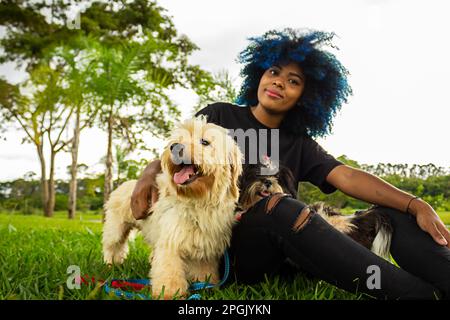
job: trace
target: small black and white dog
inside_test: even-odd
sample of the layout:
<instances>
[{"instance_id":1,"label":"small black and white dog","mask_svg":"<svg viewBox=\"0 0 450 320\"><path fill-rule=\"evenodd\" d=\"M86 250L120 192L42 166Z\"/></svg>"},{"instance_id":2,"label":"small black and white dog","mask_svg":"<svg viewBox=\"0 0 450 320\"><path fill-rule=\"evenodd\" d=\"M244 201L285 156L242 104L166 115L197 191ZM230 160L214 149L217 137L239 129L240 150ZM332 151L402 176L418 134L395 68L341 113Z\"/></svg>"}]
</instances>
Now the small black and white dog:
<instances>
[{"instance_id":1,"label":"small black and white dog","mask_svg":"<svg viewBox=\"0 0 450 320\"><path fill-rule=\"evenodd\" d=\"M351 215L344 215L337 209L322 202L316 202L308 207L313 210L324 218L328 223L341 232L347 235L376 254L390 261L390 256L389 251L393 229L391 225L389 217L381 210L374 206L366 210L359 211ZM258 201L263 198L276 193L285 193L297 199L297 189L295 185L295 179L289 168L280 166L269 174L262 175L260 170L270 164L251 164L244 166L243 173L240 178L240 187L239 210L245 212Z\"/></svg>"}]
</instances>

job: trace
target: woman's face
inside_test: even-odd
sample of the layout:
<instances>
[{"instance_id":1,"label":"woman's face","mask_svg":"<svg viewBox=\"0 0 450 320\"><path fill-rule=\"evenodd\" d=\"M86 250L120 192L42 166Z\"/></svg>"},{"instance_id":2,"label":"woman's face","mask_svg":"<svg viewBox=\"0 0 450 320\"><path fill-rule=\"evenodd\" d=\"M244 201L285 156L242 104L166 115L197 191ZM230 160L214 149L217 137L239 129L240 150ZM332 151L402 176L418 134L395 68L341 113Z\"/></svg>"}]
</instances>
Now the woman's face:
<instances>
[{"instance_id":1,"label":"woman's face","mask_svg":"<svg viewBox=\"0 0 450 320\"><path fill-rule=\"evenodd\" d=\"M257 94L259 103L267 112L274 114L286 113L288 111L295 105L303 93L305 82L305 77L300 67L295 62L283 65L274 65L265 71L260 80Z\"/></svg>"}]
</instances>

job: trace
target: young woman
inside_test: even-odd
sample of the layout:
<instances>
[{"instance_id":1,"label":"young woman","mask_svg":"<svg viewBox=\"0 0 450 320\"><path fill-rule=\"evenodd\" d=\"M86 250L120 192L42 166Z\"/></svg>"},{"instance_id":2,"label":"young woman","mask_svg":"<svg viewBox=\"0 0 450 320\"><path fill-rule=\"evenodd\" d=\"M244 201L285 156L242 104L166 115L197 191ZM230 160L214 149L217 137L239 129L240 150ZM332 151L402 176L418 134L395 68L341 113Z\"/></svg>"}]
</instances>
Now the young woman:
<instances>
[{"instance_id":1,"label":"young woman","mask_svg":"<svg viewBox=\"0 0 450 320\"><path fill-rule=\"evenodd\" d=\"M270 214L266 214L267 198L256 203L251 210L244 214L233 230L230 252L232 256L232 272L235 280L245 283L253 283L264 279L264 274L271 275L281 271L287 260L301 267L303 271L353 293L362 292L379 299L450 299L450 233L429 204L419 198L402 191L370 173L342 164L320 147L312 138L327 135L330 131L333 117L351 92L347 79L347 71L331 52L323 50L323 46L332 46L333 34L314 31L302 32L290 29L271 31L260 37L251 38L251 43L240 55L240 61L244 66L241 72L244 79L237 103L242 106L219 102L208 106L197 113L207 115L209 121L230 129L278 130L279 162L291 169L297 181L308 181L319 187L324 193L330 193L338 189L350 196L382 207L389 214L394 230L391 246L391 254L401 268L396 267L334 229L317 214L307 212L305 204L292 198L283 198L273 208ZM149 201L157 201L156 175L160 170L159 160L148 165L135 188L132 198L132 212L137 219L145 217ZM375 266L380 272L380 285L374 288L366 284ZM245 148L245 161L249 162L251 148ZM265 139L272 139L269 133ZM264 141L267 146L272 141Z\"/></svg>"}]
</instances>

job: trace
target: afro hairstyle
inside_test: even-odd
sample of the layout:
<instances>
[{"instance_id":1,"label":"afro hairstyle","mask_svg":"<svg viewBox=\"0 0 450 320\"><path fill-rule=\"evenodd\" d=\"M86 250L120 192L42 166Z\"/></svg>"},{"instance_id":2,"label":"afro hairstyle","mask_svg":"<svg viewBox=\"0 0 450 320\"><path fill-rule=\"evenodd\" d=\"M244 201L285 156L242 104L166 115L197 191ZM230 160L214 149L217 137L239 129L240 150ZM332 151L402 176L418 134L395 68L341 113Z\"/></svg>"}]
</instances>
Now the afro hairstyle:
<instances>
[{"instance_id":1,"label":"afro hairstyle","mask_svg":"<svg viewBox=\"0 0 450 320\"><path fill-rule=\"evenodd\" d=\"M258 104L257 91L260 80L264 72L274 65L283 65L293 62L300 66L306 78L304 90L301 97L297 103L289 112L280 126L295 135L307 134L312 137L320 137L331 133L332 121L338 110L352 92L347 80L348 71L331 52L321 49L327 46L339 50L332 42L335 34L320 31L304 30L299 30L287 28L281 31L273 30L267 32L262 36L249 38L250 44L239 54L238 61L243 67L240 74L243 78L243 82L235 103L245 106L254 106Z\"/></svg>"}]
</instances>

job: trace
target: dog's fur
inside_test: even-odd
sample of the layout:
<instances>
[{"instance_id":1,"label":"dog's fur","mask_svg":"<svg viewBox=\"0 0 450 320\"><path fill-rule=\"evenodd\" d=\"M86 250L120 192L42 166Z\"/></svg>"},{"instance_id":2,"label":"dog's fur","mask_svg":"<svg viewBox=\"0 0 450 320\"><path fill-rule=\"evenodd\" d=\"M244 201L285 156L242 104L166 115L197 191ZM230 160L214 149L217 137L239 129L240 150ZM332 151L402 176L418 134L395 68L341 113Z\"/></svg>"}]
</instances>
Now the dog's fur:
<instances>
[{"instance_id":1,"label":"dog's fur","mask_svg":"<svg viewBox=\"0 0 450 320\"><path fill-rule=\"evenodd\" d=\"M213 283L219 280L218 268L219 260L230 241L232 226L234 222L234 208L239 197L238 178L242 171L242 155L237 145L224 128L206 122L205 117L185 121L173 131L161 158L162 173L157 176L157 183L159 190L159 200L151 207L149 216L144 220L135 220L130 210L130 200L136 181L125 182L113 192L105 206L106 215L103 233L103 250L105 264L122 263L128 253L127 238L131 229L139 227L145 239L152 248L150 277L152 281L152 296L157 297L161 295L166 299L171 298L176 294L185 295L188 289L188 281L209 281Z\"/></svg>"},{"instance_id":2,"label":"dog's fur","mask_svg":"<svg viewBox=\"0 0 450 320\"><path fill-rule=\"evenodd\" d=\"M323 202L316 202L308 207L323 217L328 223L341 232L349 236L359 243L385 259L390 260L389 250L393 229L390 223L389 217L375 206L363 211L359 211L351 215L345 215L339 212L339 210L328 205ZM277 193L281 193L288 194L297 199L297 189L295 185L295 179L289 169L283 166L279 166L278 171L271 175L261 175L261 167L269 165L265 162L264 164L250 165L245 166L244 171L239 181L241 191L239 202L240 210L245 211L262 198Z\"/></svg>"}]
</instances>

